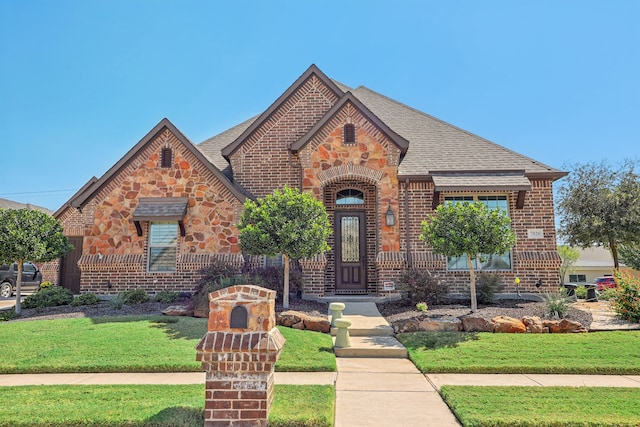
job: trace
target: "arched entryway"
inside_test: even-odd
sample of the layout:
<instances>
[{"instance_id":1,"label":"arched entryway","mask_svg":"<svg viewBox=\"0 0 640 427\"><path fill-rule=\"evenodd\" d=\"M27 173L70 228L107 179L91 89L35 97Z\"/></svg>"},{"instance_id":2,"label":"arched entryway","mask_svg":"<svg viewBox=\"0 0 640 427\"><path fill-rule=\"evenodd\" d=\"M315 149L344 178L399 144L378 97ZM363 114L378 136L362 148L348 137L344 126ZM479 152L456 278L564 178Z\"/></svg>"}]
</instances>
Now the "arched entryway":
<instances>
[{"instance_id":1,"label":"arched entryway","mask_svg":"<svg viewBox=\"0 0 640 427\"><path fill-rule=\"evenodd\" d=\"M334 232L329 239L329 244L332 249L327 255L327 268L325 274L326 293L338 294L362 294L375 293L377 280L375 257L377 250L377 232L376 209L377 191L376 186L361 180L348 179L326 185L324 189L324 203L332 223Z\"/></svg>"}]
</instances>

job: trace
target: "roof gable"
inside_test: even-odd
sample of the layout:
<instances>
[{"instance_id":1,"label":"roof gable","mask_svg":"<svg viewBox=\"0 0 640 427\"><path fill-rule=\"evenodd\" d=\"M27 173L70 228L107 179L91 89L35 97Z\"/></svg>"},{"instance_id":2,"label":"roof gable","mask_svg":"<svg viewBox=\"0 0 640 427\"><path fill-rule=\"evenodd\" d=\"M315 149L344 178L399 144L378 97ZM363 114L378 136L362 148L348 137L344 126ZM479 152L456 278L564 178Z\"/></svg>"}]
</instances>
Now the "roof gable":
<instances>
[{"instance_id":1,"label":"roof gable","mask_svg":"<svg viewBox=\"0 0 640 427\"><path fill-rule=\"evenodd\" d=\"M350 92L346 92L340 99L325 115L325 116L312 127L307 134L291 145L291 150L295 152L299 151L349 102L375 126L392 141L398 146L404 155L410 143L406 139L399 135L391 129L373 113L359 100Z\"/></svg>"},{"instance_id":2,"label":"roof gable","mask_svg":"<svg viewBox=\"0 0 640 427\"><path fill-rule=\"evenodd\" d=\"M223 148L221 152L224 158L228 159L243 143L248 137L262 125L280 106L286 102L288 98L294 94L310 77L315 76L335 94L339 98L345 93L339 88L337 84L330 79L314 64L312 64L280 97L249 126L230 144Z\"/></svg>"},{"instance_id":3,"label":"roof gable","mask_svg":"<svg viewBox=\"0 0 640 427\"><path fill-rule=\"evenodd\" d=\"M76 208L81 208L94 196L101 190L121 171L129 165L136 157L142 151L159 135L166 129L170 131L184 147L194 155L221 183L230 193L240 201L244 201L246 196L227 179L184 135L168 119L164 118L150 131L128 152L100 178L86 186L85 190L80 192L69 201L70 205Z\"/></svg>"}]
</instances>

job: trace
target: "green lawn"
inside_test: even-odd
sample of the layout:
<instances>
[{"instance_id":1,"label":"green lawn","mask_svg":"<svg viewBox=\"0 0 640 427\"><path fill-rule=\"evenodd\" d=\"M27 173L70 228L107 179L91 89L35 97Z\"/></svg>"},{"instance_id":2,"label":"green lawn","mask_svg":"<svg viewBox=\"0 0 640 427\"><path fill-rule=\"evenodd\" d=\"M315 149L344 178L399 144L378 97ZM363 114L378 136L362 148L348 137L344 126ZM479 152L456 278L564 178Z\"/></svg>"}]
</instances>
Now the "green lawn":
<instances>
[{"instance_id":1,"label":"green lawn","mask_svg":"<svg viewBox=\"0 0 640 427\"><path fill-rule=\"evenodd\" d=\"M204 385L104 385L99 386L46 386L0 387L0 401L6 403L0 406L0 426L155 426L190 427L204 424ZM302 386L276 385L274 404L269 419L270 427L328 427L333 426L335 393L332 386Z\"/></svg>"},{"instance_id":2,"label":"green lawn","mask_svg":"<svg viewBox=\"0 0 640 427\"><path fill-rule=\"evenodd\" d=\"M494 427L553 427L594 426L611 427L640 425L640 389L627 388L555 387L489 387L467 386L443 386L440 393L465 427L489 426Z\"/></svg>"},{"instance_id":3,"label":"green lawn","mask_svg":"<svg viewBox=\"0 0 640 427\"><path fill-rule=\"evenodd\" d=\"M411 360L423 373L551 373L574 374L640 374L640 331L607 332L574 334L503 334L481 333L444 333L424 332L400 334L398 338L408 348Z\"/></svg>"},{"instance_id":4,"label":"green lawn","mask_svg":"<svg viewBox=\"0 0 640 427\"><path fill-rule=\"evenodd\" d=\"M200 371L200 363L195 360L196 355L195 346L207 331L207 320L186 317L138 316L118 316L114 317L83 318L16 322L5 322L0 325L0 373L54 373L77 372L173 372ZM332 347L332 341L330 335L284 328L280 328L287 341L276 367L276 371L335 371L336 365Z\"/></svg>"}]
</instances>

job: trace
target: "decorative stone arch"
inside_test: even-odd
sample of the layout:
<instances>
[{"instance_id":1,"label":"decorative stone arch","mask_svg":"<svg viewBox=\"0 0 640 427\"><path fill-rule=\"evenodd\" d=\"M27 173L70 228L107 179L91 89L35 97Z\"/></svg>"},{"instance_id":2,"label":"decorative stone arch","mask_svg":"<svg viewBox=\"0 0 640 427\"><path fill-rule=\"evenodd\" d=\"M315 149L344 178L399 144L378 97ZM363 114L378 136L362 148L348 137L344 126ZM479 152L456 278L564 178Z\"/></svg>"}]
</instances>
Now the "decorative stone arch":
<instances>
[{"instance_id":1,"label":"decorative stone arch","mask_svg":"<svg viewBox=\"0 0 640 427\"><path fill-rule=\"evenodd\" d=\"M318 173L317 177L319 181L320 187L324 187L329 184L339 181L354 179L360 179L370 183L371 184L378 186L384 175L382 171L373 169L363 166L350 163L349 164L332 167Z\"/></svg>"}]
</instances>

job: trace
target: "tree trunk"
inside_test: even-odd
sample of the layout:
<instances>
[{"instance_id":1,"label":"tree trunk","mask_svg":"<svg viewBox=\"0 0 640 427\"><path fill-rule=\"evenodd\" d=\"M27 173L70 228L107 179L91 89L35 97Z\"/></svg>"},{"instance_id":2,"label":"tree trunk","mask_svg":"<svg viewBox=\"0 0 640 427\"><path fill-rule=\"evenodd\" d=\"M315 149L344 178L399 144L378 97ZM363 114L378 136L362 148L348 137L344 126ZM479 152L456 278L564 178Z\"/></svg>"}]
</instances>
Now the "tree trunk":
<instances>
[{"instance_id":1,"label":"tree trunk","mask_svg":"<svg viewBox=\"0 0 640 427\"><path fill-rule=\"evenodd\" d=\"M283 254L284 266L284 278L283 301L283 308L288 310L289 306L289 276L290 260L288 255Z\"/></svg>"},{"instance_id":2,"label":"tree trunk","mask_svg":"<svg viewBox=\"0 0 640 427\"><path fill-rule=\"evenodd\" d=\"M618 271L619 267L619 264L617 247L616 242L611 239L609 241L609 245L611 253L614 263L614 270Z\"/></svg>"},{"instance_id":3,"label":"tree trunk","mask_svg":"<svg viewBox=\"0 0 640 427\"><path fill-rule=\"evenodd\" d=\"M21 290L22 282L23 266L23 262L18 260L17 265L18 269L17 273L16 284L16 296L15 313L20 315L21 311Z\"/></svg>"},{"instance_id":4,"label":"tree trunk","mask_svg":"<svg viewBox=\"0 0 640 427\"><path fill-rule=\"evenodd\" d=\"M470 278L470 283L471 305L471 309L472 313L476 313L477 311L476 283L476 277L472 262L471 256L467 253L467 259L469 268Z\"/></svg>"}]
</instances>

